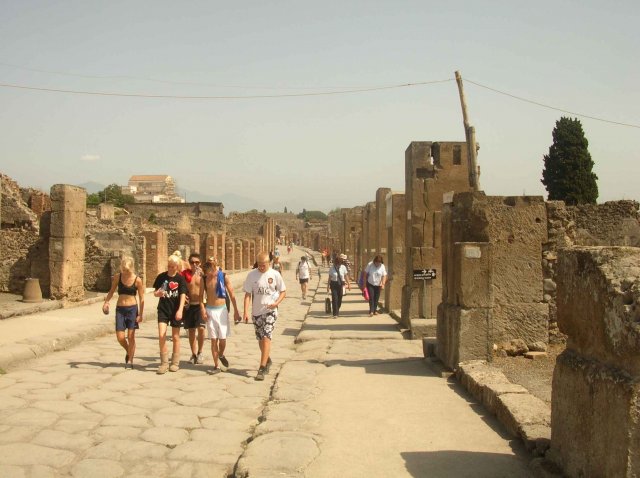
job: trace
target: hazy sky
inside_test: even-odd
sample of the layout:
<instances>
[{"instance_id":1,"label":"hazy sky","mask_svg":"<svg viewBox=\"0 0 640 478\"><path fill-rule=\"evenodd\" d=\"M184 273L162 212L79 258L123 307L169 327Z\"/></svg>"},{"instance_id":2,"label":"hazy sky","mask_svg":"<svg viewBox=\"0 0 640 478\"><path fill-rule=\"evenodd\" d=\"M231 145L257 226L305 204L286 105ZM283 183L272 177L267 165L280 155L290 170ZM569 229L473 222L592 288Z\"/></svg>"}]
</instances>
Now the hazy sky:
<instances>
[{"instance_id":1,"label":"hazy sky","mask_svg":"<svg viewBox=\"0 0 640 478\"><path fill-rule=\"evenodd\" d=\"M66 1L0 0L0 83L30 87L134 95L228 97L331 92L451 79L458 69L463 78L517 96L565 110L632 125L622 126L580 117L599 179L600 200L640 199L636 182L640 177L640 28L640 4L637 0L603 1L347 1ZM254 199L266 210L334 209L373 202L377 187L404 190L404 152L411 141L464 141L462 115L455 81L440 83L346 94L262 98L180 99L73 94L0 87L0 169L23 185L47 188L56 183L78 184L88 181L125 184L132 174L170 174L180 187L214 194L233 193ZM539 180L555 123L564 113L536 106L466 82L465 87L471 123L476 126L482 187L488 195L547 195Z\"/></svg>"}]
</instances>

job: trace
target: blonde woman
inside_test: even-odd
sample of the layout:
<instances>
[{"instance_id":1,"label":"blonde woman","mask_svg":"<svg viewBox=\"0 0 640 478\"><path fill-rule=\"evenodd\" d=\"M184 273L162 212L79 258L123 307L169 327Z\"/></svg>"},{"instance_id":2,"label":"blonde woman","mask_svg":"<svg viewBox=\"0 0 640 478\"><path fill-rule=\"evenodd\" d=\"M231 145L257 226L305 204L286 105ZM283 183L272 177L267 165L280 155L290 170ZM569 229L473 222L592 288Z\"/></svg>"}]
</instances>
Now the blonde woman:
<instances>
[{"instance_id":1,"label":"blonde woman","mask_svg":"<svg viewBox=\"0 0 640 478\"><path fill-rule=\"evenodd\" d=\"M144 287L142 279L134 273L134 260L130 257L123 257L120 264L120 273L114 275L110 289L105 299L102 309L105 314L109 314L109 303L117 288L118 296L115 318L116 337L119 343L124 349L126 353L125 360L125 369L133 369L133 362L136 346L135 333L143 319L144 303Z\"/></svg>"},{"instance_id":2,"label":"blonde woman","mask_svg":"<svg viewBox=\"0 0 640 478\"><path fill-rule=\"evenodd\" d=\"M180 343L180 331L182 324L183 312L188 290L186 281L179 271L182 260L174 254L168 257L167 271L163 272L156 277L153 285L155 297L159 298L157 307L158 315L158 334L161 363L157 371L158 374L163 374L168 371L175 372L179 371ZM172 347L171 365L169 365L166 338L167 329L171 325Z\"/></svg>"}]
</instances>

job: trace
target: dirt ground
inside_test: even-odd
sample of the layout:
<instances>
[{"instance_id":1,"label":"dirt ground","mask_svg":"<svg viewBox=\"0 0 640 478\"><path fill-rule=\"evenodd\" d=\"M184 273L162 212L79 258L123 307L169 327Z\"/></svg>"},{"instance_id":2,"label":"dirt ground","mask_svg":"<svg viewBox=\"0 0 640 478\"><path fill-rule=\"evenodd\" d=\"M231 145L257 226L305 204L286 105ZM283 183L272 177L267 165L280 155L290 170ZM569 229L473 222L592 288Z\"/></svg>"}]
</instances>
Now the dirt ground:
<instances>
[{"instance_id":1,"label":"dirt ground","mask_svg":"<svg viewBox=\"0 0 640 478\"><path fill-rule=\"evenodd\" d=\"M549 404L551 403L551 390L553 370L554 369L557 356L565 349L565 344L560 345L550 345L547 351L547 356L533 360L522 357L524 356L510 357L495 357L492 366L499 368L512 383L516 383L528 389L531 394L539 398Z\"/></svg>"}]
</instances>

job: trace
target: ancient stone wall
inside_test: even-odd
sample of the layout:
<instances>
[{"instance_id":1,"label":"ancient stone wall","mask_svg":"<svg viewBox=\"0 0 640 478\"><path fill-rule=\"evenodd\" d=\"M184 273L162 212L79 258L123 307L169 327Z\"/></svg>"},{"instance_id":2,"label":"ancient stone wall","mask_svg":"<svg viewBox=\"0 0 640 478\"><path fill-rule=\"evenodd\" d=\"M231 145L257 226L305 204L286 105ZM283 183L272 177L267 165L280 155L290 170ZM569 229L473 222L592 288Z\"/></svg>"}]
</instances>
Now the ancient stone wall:
<instances>
[{"instance_id":1,"label":"ancient stone wall","mask_svg":"<svg viewBox=\"0 0 640 478\"><path fill-rule=\"evenodd\" d=\"M146 204L142 203L127 205L126 208L131 214L146 219L152 216L159 218L179 218L183 216L188 216L197 219L216 221L224 221L224 215L222 203L206 202L196 202L192 203L160 203Z\"/></svg>"},{"instance_id":2,"label":"ancient stone wall","mask_svg":"<svg viewBox=\"0 0 640 478\"><path fill-rule=\"evenodd\" d=\"M546 202L548 223L548 242L544 245L542 262L543 268L544 301L549 304L549 339L551 343L564 342L565 336L558 331L556 316L556 283L555 270L558 252L561 248L576 246L640 246L640 226L638 210L640 205L635 201L624 200L607 202L599 205L566 206L563 201L550 201Z\"/></svg>"},{"instance_id":3,"label":"ancient stone wall","mask_svg":"<svg viewBox=\"0 0 640 478\"><path fill-rule=\"evenodd\" d=\"M551 447L546 456L557 463L567 476L640 477L640 352L640 249L628 247L576 247L561 250L558 255L557 272L557 317L560 331L568 336L566 349L557 359L553 378L551 416Z\"/></svg>"},{"instance_id":4,"label":"ancient stone wall","mask_svg":"<svg viewBox=\"0 0 640 478\"><path fill-rule=\"evenodd\" d=\"M109 291L112 276L119 272L120 259L125 256L133 257L135 272L144 279L146 274L146 258L144 252L145 237L118 231L112 232L97 232L85 235L85 243L84 286L87 291Z\"/></svg>"},{"instance_id":5,"label":"ancient stone wall","mask_svg":"<svg viewBox=\"0 0 640 478\"><path fill-rule=\"evenodd\" d=\"M528 346L548 343L548 304L543 302L542 259L542 247L547 241L547 224L545 204L542 197L489 197L480 192L455 194L445 209L442 234L443 252L443 305L438 312L438 355L451 368L457 367L458 360L491 359L489 352L494 344L507 345L514 339L522 340Z\"/></svg>"},{"instance_id":6,"label":"ancient stone wall","mask_svg":"<svg viewBox=\"0 0 640 478\"><path fill-rule=\"evenodd\" d=\"M0 192L1 196L0 207L0 228L27 228L37 230L39 217L35 212L31 210L23 198L22 191L16 182L4 174L0 174L0 183L1 187Z\"/></svg>"},{"instance_id":7,"label":"ancient stone wall","mask_svg":"<svg viewBox=\"0 0 640 478\"><path fill-rule=\"evenodd\" d=\"M0 251L2 251L0 262L0 291L21 294L24 287L24 279L31 277L31 263L33 259L30 253L40 240L40 236L37 232L20 229L4 229L0 231Z\"/></svg>"}]
</instances>

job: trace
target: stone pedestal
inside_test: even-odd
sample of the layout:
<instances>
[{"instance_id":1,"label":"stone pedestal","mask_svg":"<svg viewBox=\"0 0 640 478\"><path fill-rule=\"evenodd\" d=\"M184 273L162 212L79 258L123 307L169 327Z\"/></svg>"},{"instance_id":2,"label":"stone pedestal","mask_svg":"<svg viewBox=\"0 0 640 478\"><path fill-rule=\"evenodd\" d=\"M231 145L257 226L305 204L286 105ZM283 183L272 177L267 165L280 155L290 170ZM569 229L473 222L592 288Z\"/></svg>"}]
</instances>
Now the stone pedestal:
<instances>
[{"instance_id":1,"label":"stone pedestal","mask_svg":"<svg viewBox=\"0 0 640 478\"><path fill-rule=\"evenodd\" d=\"M22 301L26 303L39 303L43 301L42 292L40 287L39 278L26 278L25 281Z\"/></svg>"}]
</instances>

